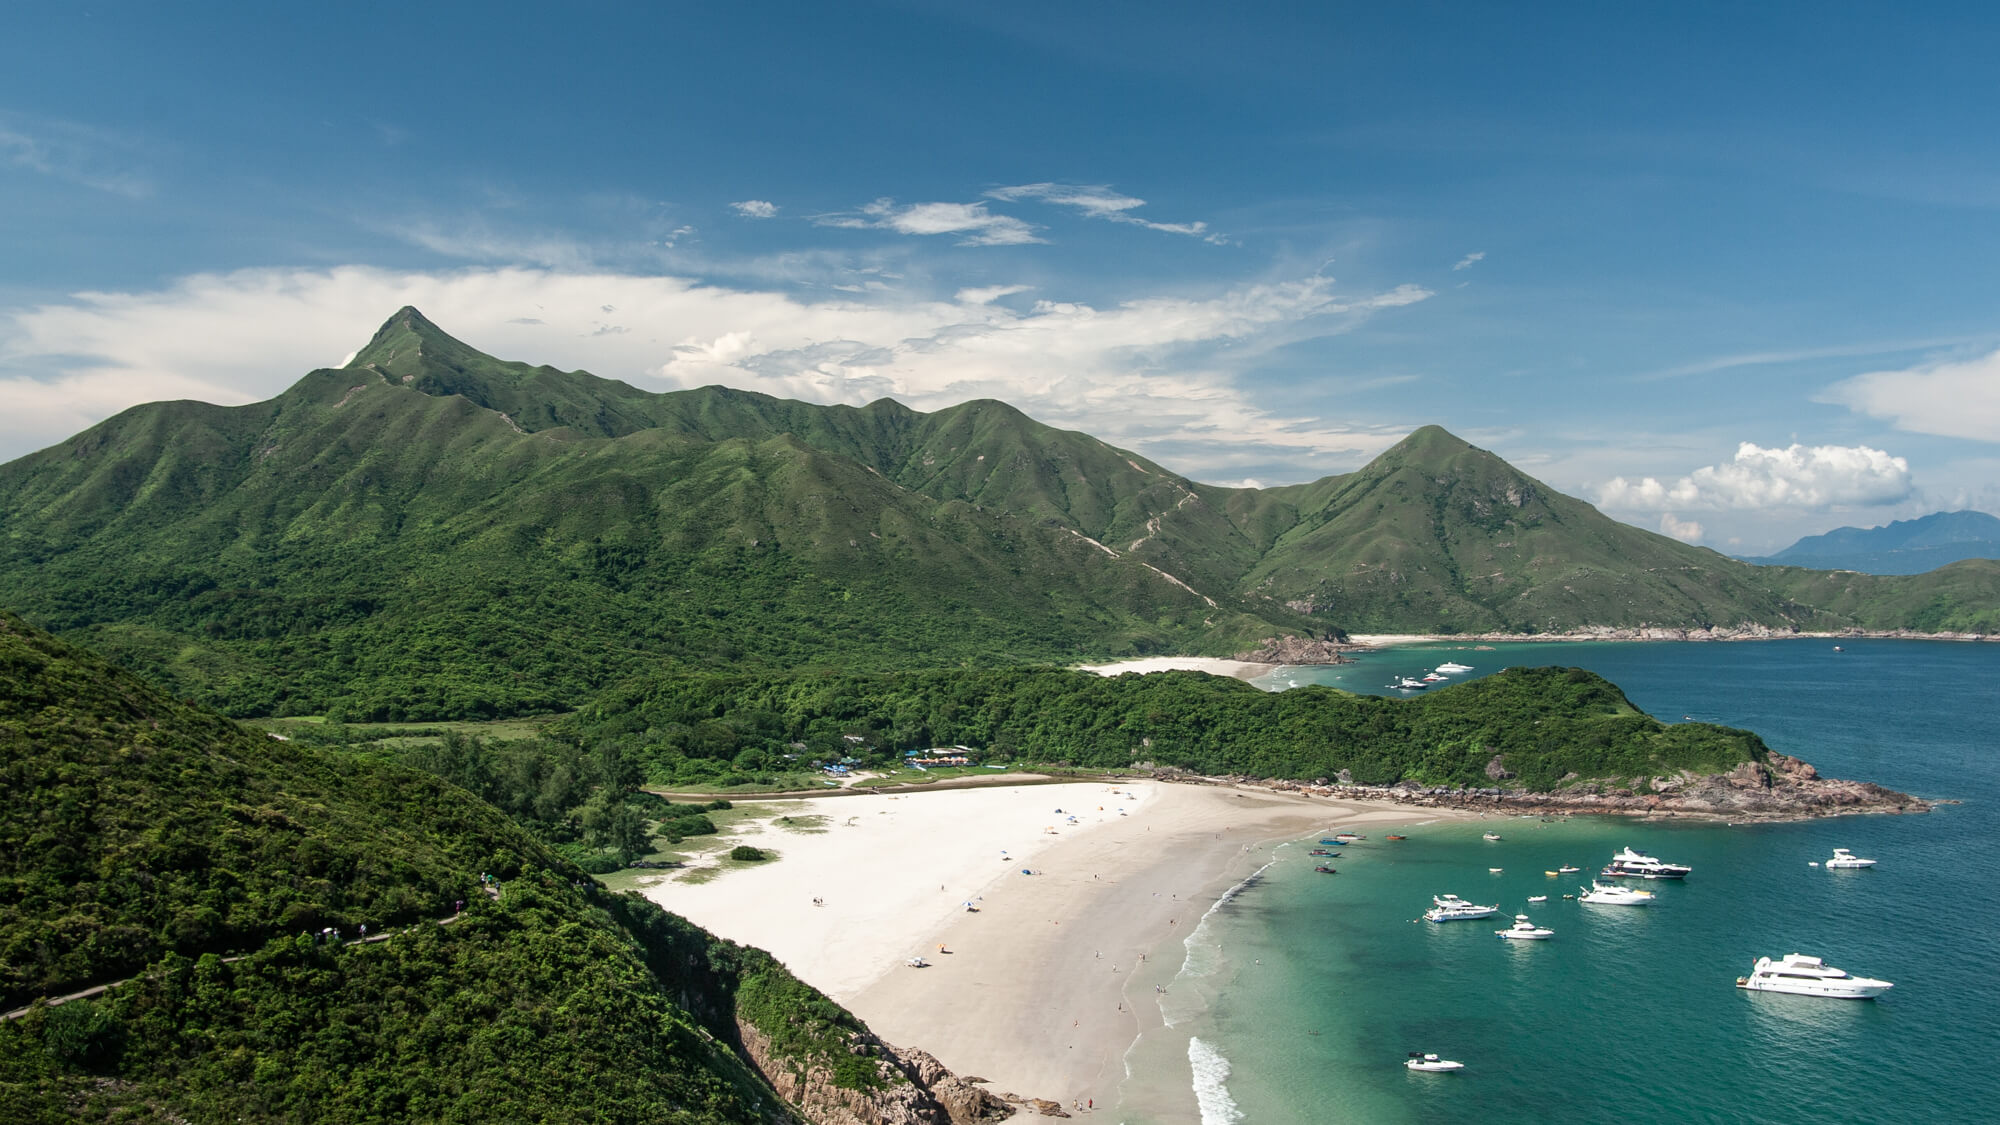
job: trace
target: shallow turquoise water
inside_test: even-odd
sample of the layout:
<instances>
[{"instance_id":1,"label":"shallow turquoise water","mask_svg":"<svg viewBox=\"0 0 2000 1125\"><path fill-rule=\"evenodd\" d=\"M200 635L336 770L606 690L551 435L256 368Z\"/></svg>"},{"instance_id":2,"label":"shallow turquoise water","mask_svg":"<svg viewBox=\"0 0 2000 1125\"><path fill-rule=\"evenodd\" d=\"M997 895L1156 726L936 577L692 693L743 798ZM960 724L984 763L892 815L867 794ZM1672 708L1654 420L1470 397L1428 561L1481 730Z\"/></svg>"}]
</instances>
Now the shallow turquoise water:
<instances>
[{"instance_id":1,"label":"shallow turquoise water","mask_svg":"<svg viewBox=\"0 0 2000 1125\"><path fill-rule=\"evenodd\" d=\"M1604 818L1518 819L1411 827L1403 843L1374 838L1343 849L1337 877L1314 874L1309 841L1277 850L1268 869L1205 920L1161 1002L1174 1026L1135 1047L1128 1091L1174 1080L1203 1094L1203 1122L1479 1122L1892 1121L1982 1118L2000 1028L2000 900L1988 890L1988 855L2000 833L2000 646L1900 641L1789 641L1723 644L1498 645L1496 651L1402 649L1329 671L1359 688L1454 658L1484 675L1509 664L1577 664L1607 675L1650 713L1742 725L1829 773L1964 802L1924 816L1871 816L1782 825L1641 824ZM1882 1001L1855 1002L1747 993L1732 986L1757 957L1798 951L1898 984ZM1649 908L1595 907L1561 899L1626 844L1696 869L1686 883L1653 882L1661 901ZM1504 908L1495 918L1437 925L1411 921L1442 891ZM1469 1064L1460 1075L1413 1075L1399 1065L1409 1050L1433 1050ZM1518 911L1557 931L1547 943L1501 942L1492 932ZM1882 861L1873 871L1836 871L1808 866L1841 845ZM1134 1095L1120 1107L1127 1122L1172 1120ZM1584 869L1574 876L1544 876L1565 862Z\"/></svg>"}]
</instances>

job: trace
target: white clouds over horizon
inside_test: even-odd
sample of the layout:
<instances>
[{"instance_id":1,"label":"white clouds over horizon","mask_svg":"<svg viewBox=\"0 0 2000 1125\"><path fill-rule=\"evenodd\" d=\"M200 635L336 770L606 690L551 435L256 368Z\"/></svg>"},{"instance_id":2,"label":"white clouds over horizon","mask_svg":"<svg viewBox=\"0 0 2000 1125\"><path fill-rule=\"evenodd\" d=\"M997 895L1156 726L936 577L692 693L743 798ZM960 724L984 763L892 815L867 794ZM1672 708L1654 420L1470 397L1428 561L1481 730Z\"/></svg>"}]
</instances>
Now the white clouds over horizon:
<instances>
[{"instance_id":1,"label":"white clouds over horizon","mask_svg":"<svg viewBox=\"0 0 2000 1125\"><path fill-rule=\"evenodd\" d=\"M1807 446L1796 444L1783 448L1767 448L1743 441L1731 462L1698 468L1677 480L1664 482L1656 478L1615 478L1599 489L1599 503L1606 508L1648 511L1699 509L1727 511L1784 508L1820 511L1837 505L1878 506L1900 503L1916 492L1906 459L1865 446Z\"/></svg>"},{"instance_id":2,"label":"white clouds over horizon","mask_svg":"<svg viewBox=\"0 0 2000 1125\"><path fill-rule=\"evenodd\" d=\"M884 229L904 234L924 236L954 234L961 236L957 244L965 246L988 246L1033 244L1045 242L1037 233L1037 227L1017 218L989 211L984 203L934 202L900 205L885 196L865 205L856 213L824 215L814 219L816 225L852 229Z\"/></svg>"},{"instance_id":3,"label":"white clouds over horizon","mask_svg":"<svg viewBox=\"0 0 2000 1125\"><path fill-rule=\"evenodd\" d=\"M727 205L740 215L747 218L764 219L775 217L779 209L777 205L766 200L752 199L733 202Z\"/></svg>"},{"instance_id":4,"label":"white clouds over horizon","mask_svg":"<svg viewBox=\"0 0 2000 1125\"><path fill-rule=\"evenodd\" d=\"M1207 222L1165 223L1145 219L1131 213L1147 201L1114 191L1107 185L1068 185L1045 182L997 188L985 193L988 198L1007 201L1032 200L1076 209L1086 216L1161 232L1191 236L1216 244L1226 244L1226 238L1209 230Z\"/></svg>"},{"instance_id":5,"label":"white clouds over horizon","mask_svg":"<svg viewBox=\"0 0 2000 1125\"><path fill-rule=\"evenodd\" d=\"M1303 339L1343 332L1378 312L1426 300L1429 291L1409 286L1350 296L1322 277L1232 287L1205 297L1142 297L1103 307L1044 299L1020 310L993 302L1025 286L964 289L951 301L899 294L809 299L787 293L654 275L516 268L407 273L353 265L329 270L264 269L190 276L158 291L78 294L64 302L0 311L0 396L13 407L0 419L0 461L52 443L127 406L177 396L231 405L268 398L313 368L337 364L398 306L415 305L446 330L492 355L595 372L657 390L721 383L814 402L858 404L888 396L925 411L980 397L1003 398L1045 422L1079 428L1121 446L1170 452L1175 468L1192 475L1235 470L1253 456L1298 465L1302 475L1327 471L1326 458L1375 453L1401 437L1275 413L1254 403L1237 381L1259 356Z\"/></svg>"},{"instance_id":6,"label":"white clouds over horizon","mask_svg":"<svg viewBox=\"0 0 2000 1125\"><path fill-rule=\"evenodd\" d=\"M1865 373L1836 383L1819 396L1821 401L1842 405L1863 414L1892 421L1901 430L1990 442L2000 441L2000 349L1977 358L1929 363L1905 369Z\"/></svg>"}]
</instances>

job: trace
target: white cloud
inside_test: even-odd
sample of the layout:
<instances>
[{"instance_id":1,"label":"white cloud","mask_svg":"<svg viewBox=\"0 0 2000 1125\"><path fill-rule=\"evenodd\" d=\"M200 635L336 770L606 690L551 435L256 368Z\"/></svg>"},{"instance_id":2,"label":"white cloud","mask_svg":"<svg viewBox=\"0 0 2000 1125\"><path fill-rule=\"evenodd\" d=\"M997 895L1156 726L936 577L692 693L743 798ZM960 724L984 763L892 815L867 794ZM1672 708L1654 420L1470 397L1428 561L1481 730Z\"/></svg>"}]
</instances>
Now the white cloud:
<instances>
[{"instance_id":1,"label":"white cloud","mask_svg":"<svg viewBox=\"0 0 2000 1125\"><path fill-rule=\"evenodd\" d=\"M960 303L974 305L984 305L1007 296L1029 291L1032 287L1024 285L996 285L994 286L961 288L955 295L954 299Z\"/></svg>"},{"instance_id":2,"label":"white cloud","mask_svg":"<svg viewBox=\"0 0 2000 1125\"><path fill-rule=\"evenodd\" d=\"M1017 218L990 212L984 203L935 202L901 205L885 197L865 206L857 213L819 216L816 225L855 229L885 229L912 235L958 234L962 236L957 244L969 246L1014 245L1045 242L1036 233L1038 228Z\"/></svg>"},{"instance_id":3,"label":"white cloud","mask_svg":"<svg viewBox=\"0 0 2000 1125\"><path fill-rule=\"evenodd\" d=\"M1867 373L1836 383L1819 398L1877 418L1890 419L1901 430L1991 442L2000 441L2000 350L1969 360L1939 362L1905 369Z\"/></svg>"},{"instance_id":4,"label":"white cloud","mask_svg":"<svg viewBox=\"0 0 2000 1125\"><path fill-rule=\"evenodd\" d=\"M743 217L758 219L768 219L774 217L780 208L770 201L753 199L729 203L730 207Z\"/></svg>"},{"instance_id":5,"label":"white cloud","mask_svg":"<svg viewBox=\"0 0 2000 1125\"><path fill-rule=\"evenodd\" d=\"M1660 523L1659 529L1663 534L1689 544L1699 543L1705 533L1702 524L1696 521L1684 521L1678 518L1672 513L1663 513Z\"/></svg>"},{"instance_id":6,"label":"white cloud","mask_svg":"<svg viewBox=\"0 0 2000 1125\"><path fill-rule=\"evenodd\" d=\"M516 268L427 273L344 266L333 270L275 269L192 276L159 291L79 294L66 301L0 313L0 461L49 444L125 406L176 396L236 404L268 398L314 367L335 365L400 305L415 305L452 334L501 357L587 370L658 390L720 383L813 402L858 404L889 396L926 411L984 396L1006 400L1045 422L1083 430L1198 475L1222 471L1239 478L1256 462L1318 470L1341 454L1377 452L1401 436L1268 411L1237 386L1240 375L1275 347L1347 330L1377 312L1422 301L1431 293L1413 285L1361 296L1342 294L1324 277L1236 287L1204 297L1144 297L1105 307L1043 299L1022 310L982 300L993 288L942 301L898 292L819 299L676 277Z\"/></svg>"},{"instance_id":7,"label":"white cloud","mask_svg":"<svg viewBox=\"0 0 2000 1125\"><path fill-rule=\"evenodd\" d=\"M1793 446L1769 449L1744 441L1731 462L1699 468L1676 481L1664 482L1651 476L1637 479L1615 478L1599 490L1599 502L1606 507L1630 510L1696 509L1747 510L1778 508L1821 510L1838 505L1878 506L1900 502L1916 491L1905 459L1865 446Z\"/></svg>"},{"instance_id":8,"label":"white cloud","mask_svg":"<svg viewBox=\"0 0 2000 1125\"><path fill-rule=\"evenodd\" d=\"M1453 271L1461 271L1469 269L1475 264L1483 260L1487 256L1484 251L1469 253L1452 266Z\"/></svg>"},{"instance_id":9,"label":"white cloud","mask_svg":"<svg viewBox=\"0 0 2000 1125\"><path fill-rule=\"evenodd\" d=\"M1051 183L1037 183L997 188L985 193L990 198L1008 201L1031 200L1075 208L1087 216L1163 232L1198 237L1215 244L1225 244L1227 239L1210 231L1206 222L1164 223L1147 220L1130 213L1147 201L1114 191L1106 185L1067 185Z\"/></svg>"}]
</instances>

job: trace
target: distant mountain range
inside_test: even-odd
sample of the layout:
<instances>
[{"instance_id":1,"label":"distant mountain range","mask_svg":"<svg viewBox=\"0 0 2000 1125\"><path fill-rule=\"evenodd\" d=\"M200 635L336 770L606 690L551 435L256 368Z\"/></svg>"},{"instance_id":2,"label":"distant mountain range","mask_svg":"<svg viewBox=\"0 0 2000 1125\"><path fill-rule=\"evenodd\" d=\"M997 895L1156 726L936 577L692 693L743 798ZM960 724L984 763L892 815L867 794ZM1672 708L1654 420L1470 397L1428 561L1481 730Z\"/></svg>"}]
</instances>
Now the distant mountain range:
<instances>
[{"instance_id":1,"label":"distant mountain range","mask_svg":"<svg viewBox=\"0 0 2000 1125\"><path fill-rule=\"evenodd\" d=\"M2000 519L1981 511L1966 510L1943 512L1872 528L1842 527L1824 534L1806 537L1772 556L1745 558L1752 563L1857 571L1885 575L1917 575L1965 559L2000 559Z\"/></svg>"},{"instance_id":2,"label":"distant mountain range","mask_svg":"<svg viewBox=\"0 0 2000 1125\"><path fill-rule=\"evenodd\" d=\"M0 588L13 609L189 696L236 715L325 713L350 719L471 718L569 709L620 679L671 669L899 668L1238 651L1274 636L1374 632L1535 632L1600 626L1846 628L1990 631L2000 627L2000 563L1969 562L1904 579L1755 566L1614 521L1434 426L1422 428L1357 472L1275 489L1233 489L1201 484L1084 434L1054 429L990 399L923 414L886 399L864 407L818 406L718 387L658 394L588 374L500 361L455 340L408 307L395 314L345 368L314 371L272 400L234 408L176 401L135 407L50 448L0 467Z\"/></svg>"}]
</instances>

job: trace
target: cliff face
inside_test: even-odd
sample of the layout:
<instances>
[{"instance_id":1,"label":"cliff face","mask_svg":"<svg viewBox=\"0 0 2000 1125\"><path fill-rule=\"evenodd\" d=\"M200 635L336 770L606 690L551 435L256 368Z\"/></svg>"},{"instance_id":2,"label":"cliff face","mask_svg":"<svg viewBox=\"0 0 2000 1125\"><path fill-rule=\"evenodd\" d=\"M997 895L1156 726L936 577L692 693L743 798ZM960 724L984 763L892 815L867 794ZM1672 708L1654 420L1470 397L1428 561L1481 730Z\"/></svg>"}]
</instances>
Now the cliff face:
<instances>
[{"instance_id":1,"label":"cliff face","mask_svg":"<svg viewBox=\"0 0 2000 1125\"><path fill-rule=\"evenodd\" d=\"M999 1097L952 1073L931 1055L918 1049L896 1048L869 1036L857 1036L849 1050L875 1058L880 1085L867 1089L848 1089L836 1085L829 1070L816 1066L800 1069L795 1061L775 1056L768 1038L747 1022L737 1021L741 1041L752 1062L780 1095L815 1125L974 1125L1012 1117L1013 1107Z\"/></svg>"}]
</instances>

